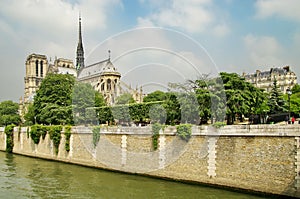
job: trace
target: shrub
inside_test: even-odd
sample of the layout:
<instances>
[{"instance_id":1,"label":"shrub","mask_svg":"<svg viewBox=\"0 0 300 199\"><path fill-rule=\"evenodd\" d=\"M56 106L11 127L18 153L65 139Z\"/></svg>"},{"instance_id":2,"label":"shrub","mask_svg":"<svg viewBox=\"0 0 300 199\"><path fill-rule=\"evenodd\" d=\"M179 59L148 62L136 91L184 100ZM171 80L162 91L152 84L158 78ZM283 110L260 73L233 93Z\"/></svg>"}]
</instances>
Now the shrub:
<instances>
[{"instance_id":1,"label":"shrub","mask_svg":"<svg viewBox=\"0 0 300 199\"><path fill-rule=\"evenodd\" d=\"M93 139L93 145L95 149L100 139L100 133L101 127L99 126L94 126L92 131Z\"/></svg>"},{"instance_id":2,"label":"shrub","mask_svg":"<svg viewBox=\"0 0 300 199\"><path fill-rule=\"evenodd\" d=\"M6 141L6 152L11 153L12 153L14 145L14 141L13 132L15 125L13 124L11 125L9 125L5 127Z\"/></svg>"},{"instance_id":3,"label":"shrub","mask_svg":"<svg viewBox=\"0 0 300 199\"><path fill-rule=\"evenodd\" d=\"M216 122L213 124L211 125L216 128L220 128L226 125L226 123L224 122Z\"/></svg>"},{"instance_id":4,"label":"shrub","mask_svg":"<svg viewBox=\"0 0 300 199\"><path fill-rule=\"evenodd\" d=\"M70 150L70 144L71 130L71 126L66 126L65 129L65 133L64 131L66 141L65 142L65 149L68 153Z\"/></svg>"},{"instance_id":5,"label":"shrub","mask_svg":"<svg viewBox=\"0 0 300 199\"><path fill-rule=\"evenodd\" d=\"M47 132L49 127L36 124L36 125L31 126L30 132L29 133L31 138L34 142L35 144L39 144L40 138L41 136L43 140L44 139L45 139Z\"/></svg>"},{"instance_id":6,"label":"shrub","mask_svg":"<svg viewBox=\"0 0 300 199\"><path fill-rule=\"evenodd\" d=\"M58 154L59 148L61 137L62 126L58 125L59 126L51 126L49 129L50 138L53 142L55 149L56 154Z\"/></svg>"},{"instance_id":7,"label":"shrub","mask_svg":"<svg viewBox=\"0 0 300 199\"><path fill-rule=\"evenodd\" d=\"M176 135L177 135L182 139L186 141L188 141L190 139L191 135L191 129L192 125L190 124L181 124L176 127L177 130Z\"/></svg>"},{"instance_id":8,"label":"shrub","mask_svg":"<svg viewBox=\"0 0 300 199\"><path fill-rule=\"evenodd\" d=\"M157 150L158 146L158 142L159 134L160 129L164 129L164 125L163 125L159 123L155 123L153 124L152 125L152 145L154 150Z\"/></svg>"}]
</instances>

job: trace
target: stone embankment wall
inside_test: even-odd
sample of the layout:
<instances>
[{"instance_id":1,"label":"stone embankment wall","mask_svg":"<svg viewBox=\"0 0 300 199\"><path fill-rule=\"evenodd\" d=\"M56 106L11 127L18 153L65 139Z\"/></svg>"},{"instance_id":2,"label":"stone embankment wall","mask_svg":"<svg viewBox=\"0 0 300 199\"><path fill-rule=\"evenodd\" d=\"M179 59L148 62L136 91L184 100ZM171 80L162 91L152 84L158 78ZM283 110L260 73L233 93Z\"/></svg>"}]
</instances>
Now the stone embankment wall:
<instances>
[{"instance_id":1,"label":"stone embankment wall","mask_svg":"<svg viewBox=\"0 0 300 199\"><path fill-rule=\"evenodd\" d=\"M200 183L204 183L247 190L276 194L300 197L300 125L245 125L241 126L228 126L218 129L208 126L193 126L192 131L192 137L186 142L175 135L177 128L169 127L160 131L157 150L153 150L151 126L131 128L117 127L102 128L99 142L95 148L93 142L92 128L84 127L73 127L70 142L70 152L65 151L65 138L63 132L58 154L56 154L53 144L48 135L37 145L33 143L25 127L20 130L14 128L14 145L13 152L19 154L101 168L165 178ZM0 128L0 150L6 150L6 139L4 128Z\"/></svg>"}]
</instances>

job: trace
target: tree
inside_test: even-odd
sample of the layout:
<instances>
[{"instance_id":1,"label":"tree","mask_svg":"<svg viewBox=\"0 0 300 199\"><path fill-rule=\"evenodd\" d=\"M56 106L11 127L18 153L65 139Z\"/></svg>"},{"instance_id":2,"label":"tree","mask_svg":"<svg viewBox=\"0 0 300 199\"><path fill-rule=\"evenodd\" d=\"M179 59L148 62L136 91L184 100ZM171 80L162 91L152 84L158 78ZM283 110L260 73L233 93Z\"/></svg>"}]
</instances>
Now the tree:
<instances>
[{"instance_id":1,"label":"tree","mask_svg":"<svg viewBox=\"0 0 300 199\"><path fill-rule=\"evenodd\" d=\"M20 123L20 117L18 113L18 109L19 107L18 103L16 103L12 101L8 100L9 101L4 101L0 103L0 125L4 125L6 126L12 124L16 124L16 125Z\"/></svg>"},{"instance_id":2,"label":"tree","mask_svg":"<svg viewBox=\"0 0 300 199\"><path fill-rule=\"evenodd\" d=\"M30 126L34 124L35 122L35 116L34 107L32 103L30 103L27 107L27 111L25 115L24 116L25 121L25 125Z\"/></svg>"},{"instance_id":3,"label":"tree","mask_svg":"<svg viewBox=\"0 0 300 199\"><path fill-rule=\"evenodd\" d=\"M34 111L37 123L48 124L73 124L72 105L72 92L75 82L75 76L68 74L48 74L42 82L39 89L36 94L34 98Z\"/></svg>"},{"instance_id":4,"label":"tree","mask_svg":"<svg viewBox=\"0 0 300 199\"><path fill-rule=\"evenodd\" d=\"M290 98L290 106L291 112L295 113L300 114L300 92L299 92L292 94Z\"/></svg>"},{"instance_id":5,"label":"tree","mask_svg":"<svg viewBox=\"0 0 300 199\"><path fill-rule=\"evenodd\" d=\"M159 101L163 101L167 99L167 97L166 93L165 93L162 91L156 90L158 91L155 91L151 93L150 93L146 96L144 97L143 102L150 102Z\"/></svg>"},{"instance_id":6,"label":"tree","mask_svg":"<svg viewBox=\"0 0 300 199\"><path fill-rule=\"evenodd\" d=\"M161 104L155 104L152 106L151 107L149 111L149 116L151 120L152 123L155 124L153 123L158 123L162 124L166 122L166 118L167 114L165 109L164 108Z\"/></svg>"},{"instance_id":7,"label":"tree","mask_svg":"<svg viewBox=\"0 0 300 199\"><path fill-rule=\"evenodd\" d=\"M167 92L166 95L167 99L164 101L162 105L165 109L167 114L166 123L167 124L169 124L174 125L179 123L181 119L181 111L179 102L178 102L176 93L172 92Z\"/></svg>"},{"instance_id":8,"label":"tree","mask_svg":"<svg viewBox=\"0 0 300 199\"><path fill-rule=\"evenodd\" d=\"M298 93L300 93L300 85L298 84L296 84L296 86L295 84L291 90L293 94Z\"/></svg>"},{"instance_id":9,"label":"tree","mask_svg":"<svg viewBox=\"0 0 300 199\"><path fill-rule=\"evenodd\" d=\"M290 111L293 113L300 114L300 85L298 84L296 84L292 89L292 93L290 97ZM289 99L288 98L288 94L286 94L284 95L284 99L287 103Z\"/></svg>"},{"instance_id":10,"label":"tree","mask_svg":"<svg viewBox=\"0 0 300 199\"><path fill-rule=\"evenodd\" d=\"M200 119L200 124L207 124L208 120L212 117L216 121L223 121L225 117L225 96L222 79L218 78L209 78L209 74L203 74L196 80L189 80L183 83L170 83L169 87L176 90L180 93L178 96L184 96L186 97L182 98L187 100L182 100L181 97L179 99L180 104L181 108L181 113L184 118L181 118L182 122L186 122L183 120L186 120L190 123L194 123ZM185 118L189 118L191 119L183 119ZM198 112L198 114L195 113Z\"/></svg>"},{"instance_id":11,"label":"tree","mask_svg":"<svg viewBox=\"0 0 300 199\"><path fill-rule=\"evenodd\" d=\"M135 103L135 101L130 93L125 93L121 95L116 98L116 104L120 105L121 104L126 104Z\"/></svg>"},{"instance_id":12,"label":"tree","mask_svg":"<svg viewBox=\"0 0 300 199\"><path fill-rule=\"evenodd\" d=\"M247 115L252 114L259 113L263 112L266 108L266 97L261 90L256 88L250 83L245 81L246 80L235 73L228 73L222 72L220 74L223 81L225 91L226 95L226 103L227 107L226 111L227 119L227 124L231 124L235 121L237 113L241 119L243 115Z\"/></svg>"},{"instance_id":13,"label":"tree","mask_svg":"<svg viewBox=\"0 0 300 199\"><path fill-rule=\"evenodd\" d=\"M98 123L97 114L99 114L96 108L99 107L104 106L106 105L103 96L99 93L93 89L93 88L90 84L86 83L76 82L73 89L72 98L73 115L74 123L77 124L96 124Z\"/></svg>"},{"instance_id":14,"label":"tree","mask_svg":"<svg viewBox=\"0 0 300 199\"><path fill-rule=\"evenodd\" d=\"M268 101L268 105L270 108L269 114L274 114L278 113L287 112L287 106L288 106L285 100L284 100L282 92L280 91L277 85L277 81L278 80L274 79L272 90L270 92Z\"/></svg>"}]
</instances>

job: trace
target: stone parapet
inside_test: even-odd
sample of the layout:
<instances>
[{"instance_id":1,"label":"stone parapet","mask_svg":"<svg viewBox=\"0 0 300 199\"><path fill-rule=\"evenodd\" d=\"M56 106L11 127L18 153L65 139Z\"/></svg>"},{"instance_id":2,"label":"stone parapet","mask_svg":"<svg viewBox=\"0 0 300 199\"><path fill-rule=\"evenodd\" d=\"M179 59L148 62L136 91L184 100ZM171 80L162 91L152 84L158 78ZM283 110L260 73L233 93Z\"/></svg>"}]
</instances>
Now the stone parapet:
<instances>
[{"instance_id":1,"label":"stone parapet","mask_svg":"<svg viewBox=\"0 0 300 199\"><path fill-rule=\"evenodd\" d=\"M102 127L100 131L100 139L96 146L93 143L92 127L77 126L72 128L72 132L70 140L70 152L65 151L66 138L63 131L58 153L55 153L54 145L48 134L38 145L34 144L27 132L27 128L23 127L20 132L17 126L14 130L14 153L35 157L118 171L126 172L197 183L203 183L273 194L300 197L300 125L239 125L227 126L217 129L211 126L192 126L192 137L187 142L176 136L176 127L168 127L159 133L158 144L158 149L154 150L152 143L152 126L142 127ZM4 151L6 147L6 136L4 132L4 128L0 127L0 150Z\"/></svg>"}]
</instances>

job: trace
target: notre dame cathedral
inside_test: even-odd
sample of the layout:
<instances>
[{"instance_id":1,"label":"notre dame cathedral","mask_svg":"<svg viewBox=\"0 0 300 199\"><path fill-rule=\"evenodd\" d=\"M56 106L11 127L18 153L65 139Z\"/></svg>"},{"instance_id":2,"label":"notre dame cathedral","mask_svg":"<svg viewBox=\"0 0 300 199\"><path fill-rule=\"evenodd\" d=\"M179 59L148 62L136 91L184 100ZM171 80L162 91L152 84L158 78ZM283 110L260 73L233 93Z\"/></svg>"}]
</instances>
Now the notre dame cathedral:
<instances>
[{"instance_id":1,"label":"notre dame cathedral","mask_svg":"<svg viewBox=\"0 0 300 199\"><path fill-rule=\"evenodd\" d=\"M81 17L79 17L79 38L76 53L76 65L74 65L73 61L69 59L59 58L55 58L54 62L51 63L51 58L49 61L45 55L32 53L28 56L25 63L26 70L26 74L24 79L25 85L24 97L20 99L20 114L26 112L26 105L32 102L35 94L39 87L42 80L48 73L65 74L71 74L78 78L76 79L81 82L90 83L94 89L102 94L108 105L113 105L115 102L117 97L125 92L129 92L133 97L135 101L139 103L142 102L143 98L142 88L137 89L133 89L125 83L121 81L121 75L112 63L110 59L110 50L109 53L108 59L86 66L84 62L84 52L81 28ZM123 85L126 89L122 89Z\"/></svg>"}]
</instances>

